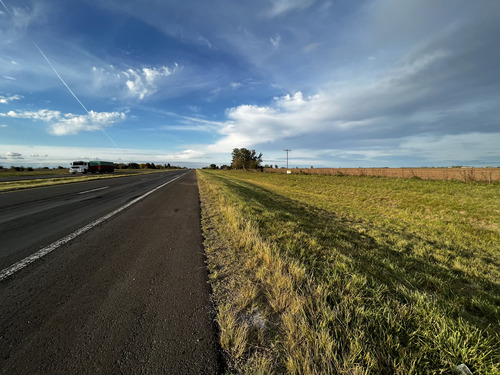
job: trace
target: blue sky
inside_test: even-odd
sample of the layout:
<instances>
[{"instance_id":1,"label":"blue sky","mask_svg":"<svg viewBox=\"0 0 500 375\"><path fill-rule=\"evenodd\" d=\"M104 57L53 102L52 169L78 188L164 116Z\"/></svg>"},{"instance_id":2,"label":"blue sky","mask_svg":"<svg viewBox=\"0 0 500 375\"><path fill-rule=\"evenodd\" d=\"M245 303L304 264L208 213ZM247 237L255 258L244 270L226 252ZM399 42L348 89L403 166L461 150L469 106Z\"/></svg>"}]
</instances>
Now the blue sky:
<instances>
[{"instance_id":1,"label":"blue sky","mask_svg":"<svg viewBox=\"0 0 500 375\"><path fill-rule=\"evenodd\" d=\"M57 0L0 0L0 165L53 166L80 159L164 163L194 167L231 163L231 149L244 147L264 153L264 164L285 166L288 148L291 167L392 167L468 165L500 166L500 1L485 0L374 0L370 1L296 0L210 1L198 0L103 0L97 1Z\"/></svg>"}]
</instances>

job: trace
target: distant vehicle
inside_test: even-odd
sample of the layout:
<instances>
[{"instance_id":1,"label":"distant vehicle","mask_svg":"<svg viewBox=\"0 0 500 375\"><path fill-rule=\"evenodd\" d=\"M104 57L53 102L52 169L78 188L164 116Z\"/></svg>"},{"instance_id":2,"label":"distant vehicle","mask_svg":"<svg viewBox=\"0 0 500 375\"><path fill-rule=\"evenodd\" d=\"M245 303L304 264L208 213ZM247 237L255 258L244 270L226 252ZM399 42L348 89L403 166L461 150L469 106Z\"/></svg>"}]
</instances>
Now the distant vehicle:
<instances>
[{"instance_id":1,"label":"distant vehicle","mask_svg":"<svg viewBox=\"0 0 500 375\"><path fill-rule=\"evenodd\" d=\"M85 174L90 172L91 173L110 173L114 171L115 166L113 162L101 161L88 161L90 162L82 161L75 161L70 164L69 172L73 174L77 173L81 173Z\"/></svg>"}]
</instances>

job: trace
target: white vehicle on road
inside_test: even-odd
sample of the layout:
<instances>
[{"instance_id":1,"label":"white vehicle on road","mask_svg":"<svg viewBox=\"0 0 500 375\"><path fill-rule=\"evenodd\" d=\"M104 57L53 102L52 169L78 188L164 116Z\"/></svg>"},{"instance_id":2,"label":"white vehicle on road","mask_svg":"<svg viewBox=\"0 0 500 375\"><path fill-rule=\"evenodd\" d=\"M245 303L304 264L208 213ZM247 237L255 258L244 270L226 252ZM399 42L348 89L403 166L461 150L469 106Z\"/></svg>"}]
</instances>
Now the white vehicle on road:
<instances>
[{"instance_id":1,"label":"white vehicle on road","mask_svg":"<svg viewBox=\"0 0 500 375\"><path fill-rule=\"evenodd\" d=\"M69 172L73 174L78 173L82 173L86 174L88 171L88 163L84 161L73 161L75 162L71 162L70 165Z\"/></svg>"}]
</instances>

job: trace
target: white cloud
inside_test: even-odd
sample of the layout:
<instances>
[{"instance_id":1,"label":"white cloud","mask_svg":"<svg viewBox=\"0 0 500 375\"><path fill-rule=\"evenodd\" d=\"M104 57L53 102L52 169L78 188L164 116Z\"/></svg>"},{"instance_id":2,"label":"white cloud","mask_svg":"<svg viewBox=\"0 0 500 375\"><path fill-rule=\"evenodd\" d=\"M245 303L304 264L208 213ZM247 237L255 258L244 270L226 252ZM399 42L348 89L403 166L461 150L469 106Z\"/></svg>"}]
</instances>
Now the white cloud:
<instances>
[{"instance_id":1,"label":"white cloud","mask_svg":"<svg viewBox=\"0 0 500 375\"><path fill-rule=\"evenodd\" d=\"M297 9L301 10L306 8L312 5L316 0L271 0L272 5L272 9L270 11L269 16L277 16L288 12Z\"/></svg>"},{"instance_id":2,"label":"white cloud","mask_svg":"<svg viewBox=\"0 0 500 375\"><path fill-rule=\"evenodd\" d=\"M151 68L144 67L141 69L129 69L121 73L127 78L125 84L128 89L130 95L137 97L141 100L148 96L150 96L157 92L159 86L164 78L168 77L176 72L180 69L179 65L177 63L171 68L166 66Z\"/></svg>"},{"instance_id":3,"label":"white cloud","mask_svg":"<svg viewBox=\"0 0 500 375\"><path fill-rule=\"evenodd\" d=\"M102 130L126 119L126 115L121 112L97 112L91 111L86 115L76 116L69 114L62 118L57 123L50 125L50 133L60 136L65 135L72 135L77 134L83 131L91 131Z\"/></svg>"},{"instance_id":4,"label":"white cloud","mask_svg":"<svg viewBox=\"0 0 500 375\"><path fill-rule=\"evenodd\" d=\"M7 104L11 102L11 101L18 100L22 99L23 97L20 95L4 96L0 95L0 104Z\"/></svg>"},{"instance_id":5,"label":"white cloud","mask_svg":"<svg viewBox=\"0 0 500 375\"><path fill-rule=\"evenodd\" d=\"M127 71L123 72L129 80L126 81L126 85L129 91L133 96L137 96L141 100L146 96L154 91L150 88L148 89L143 82L141 75L135 71L131 69Z\"/></svg>"},{"instance_id":6,"label":"white cloud","mask_svg":"<svg viewBox=\"0 0 500 375\"><path fill-rule=\"evenodd\" d=\"M187 149L182 151L170 154L164 155L158 155L157 157L158 159L167 160L179 161L195 159L204 155L204 152L190 149Z\"/></svg>"},{"instance_id":7,"label":"white cloud","mask_svg":"<svg viewBox=\"0 0 500 375\"><path fill-rule=\"evenodd\" d=\"M22 155L21 153L13 152L7 152L6 155L7 159L17 159L15 160L23 159Z\"/></svg>"},{"instance_id":8,"label":"white cloud","mask_svg":"<svg viewBox=\"0 0 500 375\"><path fill-rule=\"evenodd\" d=\"M260 143L266 143L292 136L296 136L308 132L321 130L331 111L331 104L320 95L304 97L300 91L293 94L274 98L273 102L268 106L242 105L228 109L226 113L228 120L219 126L218 131L223 137L217 142L206 149L211 151L226 152L230 151L235 147L248 147Z\"/></svg>"},{"instance_id":9,"label":"white cloud","mask_svg":"<svg viewBox=\"0 0 500 375\"><path fill-rule=\"evenodd\" d=\"M60 113L62 112L45 109L37 111L28 111L20 112L10 111L6 113L0 113L0 117L21 118L29 119L37 121L41 121L49 123L49 133L60 136L65 135L72 135L77 134L83 131L91 131L102 130L126 119L126 114L122 112L97 112L91 111L85 115L75 115L70 113L64 114Z\"/></svg>"},{"instance_id":10,"label":"white cloud","mask_svg":"<svg viewBox=\"0 0 500 375\"><path fill-rule=\"evenodd\" d=\"M14 111L10 111L6 113L0 113L0 117L21 118L27 119L31 119L36 121L40 121L49 122L61 118L61 112L45 109L35 111L22 111L18 112Z\"/></svg>"},{"instance_id":11,"label":"white cloud","mask_svg":"<svg viewBox=\"0 0 500 375\"><path fill-rule=\"evenodd\" d=\"M183 67L175 63L171 66L162 66L120 69L113 65L93 66L91 70L91 83L88 89L92 95L105 96L111 96L117 99L124 99L131 98L143 100L151 96L160 91L164 94L166 90L169 78L182 71Z\"/></svg>"},{"instance_id":12,"label":"white cloud","mask_svg":"<svg viewBox=\"0 0 500 375\"><path fill-rule=\"evenodd\" d=\"M198 35L197 41L204 45L210 49L214 49L213 45L212 44L209 40L204 37L200 35L199 37Z\"/></svg>"},{"instance_id":13,"label":"white cloud","mask_svg":"<svg viewBox=\"0 0 500 375\"><path fill-rule=\"evenodd\" d=\"M270 38L270 41L271 43L275 48L278 47L281 41L281 36L278 34L274 35L276 36Z\"/></svg>"}]
</instances>

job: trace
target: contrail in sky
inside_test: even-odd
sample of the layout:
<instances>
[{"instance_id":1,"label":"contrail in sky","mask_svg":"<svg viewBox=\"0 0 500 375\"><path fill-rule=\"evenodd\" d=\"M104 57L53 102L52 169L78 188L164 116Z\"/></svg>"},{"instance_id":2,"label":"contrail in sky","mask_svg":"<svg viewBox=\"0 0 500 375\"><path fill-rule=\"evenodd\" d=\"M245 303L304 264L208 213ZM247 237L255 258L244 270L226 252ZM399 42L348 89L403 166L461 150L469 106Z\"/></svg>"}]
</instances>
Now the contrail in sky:
<instances>
[{"instance_id":1,"label":"contrail in sky","mask_svg":"<svg viewBox=\"0 0 500 375\"><path fill-rule=\"evenodd\" d=\"M78 102L88 114L90 114L88 110L71 89L64 80L58 73L53 65L44 53L40 48L34 41L30 39L30 40L44 58L49 65L60 80L72 95Z\"/></svg>"},{"instance_id":2,"label":"contrail in sky","mask_svg":"<svg viewBox=\"0 0 500 375\"><path fill-rule=\"evenodd\" d=\"M0 1L1 5L2 4L6 11L13 20L14 20L14 18L8 9L5 5L3 1L1 0Z\"/></svg>"},{"instance_id":3,"label":"contrail in sky","mask_svg":"<svg viewBox=\"0 0 500 375\"><path fill-rule=\"evenodd\" d=\"M90 113L82 102L71 89L57 71L54 66L45 54L37 44L37 43L32 40L28 35L27 37L43 57L59 79L75 99L82 107L90 117ZM0 0L0 2L7 13L12 19L16 24L16 20L10 12L3 1L4 0ZM112 142L114 146L118 148L117 144L113 140L102 128L100 129L107 138Z\"/></svg>"}]
</instances>

